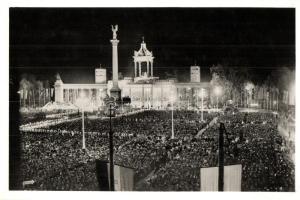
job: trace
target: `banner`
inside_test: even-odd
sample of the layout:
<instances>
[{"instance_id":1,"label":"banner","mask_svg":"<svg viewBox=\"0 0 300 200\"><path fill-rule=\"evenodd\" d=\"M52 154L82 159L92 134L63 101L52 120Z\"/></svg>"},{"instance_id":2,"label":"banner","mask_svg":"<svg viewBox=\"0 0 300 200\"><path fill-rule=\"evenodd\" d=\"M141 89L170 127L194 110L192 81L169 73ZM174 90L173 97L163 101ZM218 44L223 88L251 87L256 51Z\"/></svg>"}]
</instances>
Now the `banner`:
<instances>
[{"instance_id":1,"label":"banner","mask_svg":"<svg viewBox=\"0 0 300 200\"><path fill-rule=\"evenodd\" d=\"M102 191L109 191L109 184L108 179L109 179L107 167L107 163L106 161L96 160L96 174L98 182L99 190Z\"/></svg>"},{"instance_id":2,"label":"banner","mask_svg":"<svg viewBox=\"0 0 300 200\"><path fill-rule=\"evenodd\" d=\"M226 166L224 168L224 191L241 191L241 181L242 169L242 165L238 164L240 165L236 165Z\"/></svg>"},{"instance_id":3,"label":"banner","mask_svg":"<svg viewBox=\"0 0 300 200\"><path fill-rule=\"evenodd\" d=\"M117 191L133 191L134 181L134 173L133 169L128 168L116 165L114 165L114 190ZM107 165L108 175L110 175L110 173L109 162ZM109 178L109 182L110 184L110 180Z\"/></svg>"},{"instance_id":4,"label":"banner","mask_svg":"<svg viewBox=\"0 0 300 200\"><path fill-rule=\"evenodd\" d=\"M133 191L134 183L134 170L130 168L114 165L114 190L117 191ZM109 191L110 178L110 172L109 163L105 161L97 160L96 161L96 170L99 187L100 191Z\"/></svg>"},{"instance_id":5,"label":"banner","mask_svg":"<svg viewBox=\"0 0 300 200\"><path fill-rule=\"evenodd\" d=\"M236 165L224 166L224 185L223 190L226 191L241 191L241 181L242 169L242 165L238 164L240 165ZM203 191L218 191L218 183L219 167L212 167L208 168L201 168L200 171L200 190Z\"/></svg>"},{"instance_id":6,"label":"banner","mask_svg":"<svg viewBox=\"0 0 300 200\"><path fill-rule=\"evenodd\" d=\"M218 167L212 167L208 168L201 168L200 171L200 191L218 191Z\"/></svg>"}]
</instances>

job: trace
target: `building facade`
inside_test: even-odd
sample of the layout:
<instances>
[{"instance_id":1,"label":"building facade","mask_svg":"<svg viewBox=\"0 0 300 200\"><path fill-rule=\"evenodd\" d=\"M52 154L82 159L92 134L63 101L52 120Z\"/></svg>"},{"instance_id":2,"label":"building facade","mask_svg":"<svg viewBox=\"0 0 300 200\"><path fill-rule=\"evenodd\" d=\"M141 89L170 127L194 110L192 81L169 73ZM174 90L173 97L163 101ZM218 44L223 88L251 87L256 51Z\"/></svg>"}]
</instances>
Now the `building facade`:
<instances>
[{"instance_id":1,"label":"building facade","mask_svg":"<svg viewBox=\"0 0 300 200\"><path fill-rule=\"evenodd\" d=\"M157 77L154 76L153 59L154 61L153 53L147 49L146 44L143 40L139 50L134 52L133 60L134 64L134 78L126 77L122 80L118 80L118 86L121 91L121 97L131 97L131 105L136 108L149 108L162 109L168 107L172 102L174 106L182 108L195 107L201 107L201 100L205 101L204 105L208 102L209 94L209 82L200 82L200 66L192 66L193 76L191 73L191 82L178 82L174 79L166 80L161 80ZM99 109L99 107L104 106L104 97L111 96L111 92L114 85L114 81L110 80L106 82L106 70L102 68L100 73L98 68L95 71L95 84L84 84L64 83L58 74L55 84L55 102L66 102L75 104L79 97L83 97L88 98L93 109Z\"/></svg>"}]
</instances>

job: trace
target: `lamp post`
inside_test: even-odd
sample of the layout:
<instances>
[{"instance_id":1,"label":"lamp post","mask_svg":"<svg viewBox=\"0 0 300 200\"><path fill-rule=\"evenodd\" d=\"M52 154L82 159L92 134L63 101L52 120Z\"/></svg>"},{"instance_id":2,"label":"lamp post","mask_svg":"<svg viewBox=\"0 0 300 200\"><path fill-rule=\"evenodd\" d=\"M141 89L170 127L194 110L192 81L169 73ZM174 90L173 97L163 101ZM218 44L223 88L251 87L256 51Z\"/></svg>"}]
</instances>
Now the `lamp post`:
<instances>
[{"instance_id":1,"label":"lamp post","mask_svg":"<svg viewBox=\"0 0 300 200\"><path fill-rule=\"evenodd\" d=\"M201 121L205 121L203 119L203 90L205 89L201 88Z\"/></svg>"},{"instance_id":2,"label":"lamp post","mask_svg":"<svg viewBox=\"0 0 300 200\"><path fill-rule=\"evenodd\" d=\"M218 191L223 191L224 189L224 139L225 127L224 123L220 123L219 132L219 158L218 179Z\"/></svg>"},{"instance_id":3,"label":"lamp post","mask_svg":"<svg viewBox=\"0 0 300 200\"><path fill-rule=\"evenodd\" d=\"M85 134L84 119L84 109L82 106L82 149L85 149L86 148L85 139Z\"/></svg>"},{"instance_id":4,"label":"lamp post","mask_svg":"<svg viewBox=\"0 0 300 200\"><path fill-rule=\"evenodd\" d=\"M171 121L172 124L171 127L172 125L171 130L171 139L174 139L175 138L174 129L174 103L175 99L174 95L172 95L170 101L171 99L171 119L172 123Z\"/></svg>"},{"instance_id":5,"label":"lamp post","mask_svg":"<svg viewBox=\"0 0 300 200\"><path fill-rule=\"evenodd\" d=\"M221 88L222 87L218 86L216 87L215 87L214 91L217 98L217 110L218 108L219 98L218 100L220 93L221 95Z\"/></svg>"},{"instance_id":6,"label":"lamp post","mask_svg":"<svg viewBox=\"0 0 300 200\"><path fill-rule=\"evenodd\" d=\"M248 82L246 83L245 83L246 99L246 107L249 108L249 104L252 103L249 101L252 101L252 95L254 91L253 92L254 88L254 84L252 82Z\"/></svg>"},{"instance_id":7,"label":"lamp post","mask_svg":"<svg viewBox=\"0 0 300 200\"><path fill-rule=\"evenodd\" d=\"M197 91L196 97L197 103L197 114L199 111L199 105L198 100L199 92L197 88L196 92Z\"/></svg>"},{"instance_id":8,"label":"lamp post","mask_svg":"<svg viewBox=\"0 0 300 200\"><path fill-rule=\"evenodd\" d=\"M109 158L110 164L110 190L113 191L114 191L114 171L113 154L113 139L112 122L112 104L110 104L109 107L110 113L109 111L110 115L110 123L109 140L109 149L110 155L109 153L110 160Z\"/></svg>"},{"instance_id":9,"label":"lamp post","mask_svg":"<svg viewBox=\"0 0 300 200\"><path fill-rule=\"evenodd\" d=\"M21 109L21 98L22 94L20 94L24 92L23 91L23 90L17 92L19 95L19 106Z\"/></svg>"},{"instance_id":10,"label":"lamp post","mask_svg":"<svg viewBox=\"0 0 300 200\"><path fill-rule=\"evenodd\" d=\"M276 93L277 101L277 113L279 109L279 105L278 94L278 89Z\"/></svg>"},{"instance_id":11,"label":"lamp post","mask_svg":"<svg viewBox=\"0 0 300 200\"><path fill-rule=\"evenodd\" d=\"M75 104L81 108L82 114L82 149L86 149L85 133L84 120L84 108L88 106L89 102L89 101L82 92L81 94L80 92L80 98L78 99L77 100Z\"/></svg>"},{"instance_id":12,"label":"lamp post","mask_svg":"<svg viewBox=\"0 0 300 200\"><path fill-rule=\"evenodd\" d=\"M173 140L175 136L174 135L174 117L173 114L174 116L173 111L174 109L173 104L173 100L172 102L172 138Z\"/></svg>"}]
</instances>

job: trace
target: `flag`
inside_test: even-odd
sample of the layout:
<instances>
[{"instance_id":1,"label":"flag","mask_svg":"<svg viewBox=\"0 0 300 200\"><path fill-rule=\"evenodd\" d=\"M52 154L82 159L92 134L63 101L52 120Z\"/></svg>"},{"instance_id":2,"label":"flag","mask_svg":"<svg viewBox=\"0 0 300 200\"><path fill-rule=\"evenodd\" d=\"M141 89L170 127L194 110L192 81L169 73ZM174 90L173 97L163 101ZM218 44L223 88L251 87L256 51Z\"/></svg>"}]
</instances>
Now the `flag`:
<instances>
[{"instance_id":1,"label":"flag","mask_svg":"<svg viewBox=\"0 0 300 200\"><path fill-rule=\"evenodd\" d=\"M98 183L99 189L101 191L109 191L109 184L108 179L109 179L107 167L107 163L106 161L96 160L96 171Z\"/></svg>"},{"instance_id":2,"label":"flag","mask_svg":"<svg viewBox=\"0 0 300 200\"><path fill-rule=\"evenodd\" d=\"M120 166L116 165L114 165L114 190L117 191L133 191L134 181L134 173L133 169ZM109 163L107 165L108 175L110 174L110 170ZM110 179L108 179L109 181L110 184Z\"/></svg>"},{"instance_id":3,"label":"flag","mask_svg":"<svg viewBox=\"0 0 300 200\"><path fill-rule=\"evenodd\" d=\"M238 164L240 165L236 165L226 166L224 168L224 191L241 191L241 179L242 169L242 165Z\"/></svg>"},{"instance_id":4,"label":"flag","mask_svg":"<svg viewBox=\"0 0 300 200\"><path fill-rule=\"evenodd\" d=\"M241 184L242 166L240 164L236 165L224 166L224 188L223 186L224 191L241 191ZM218 183L219 167L211 167L209 168L201 168L200 171L200 182L201 180L200 186L200 190L203 191L218 191Z\"/></svg>"},{"instance_id":5,"label":"flag","mask_svg":"<svg viewBox=\"0 0 300 200\"><path fill-rule=\"evenodd\" d=\"M202 191L218 191L218 167L210 167L208 168L201 168L200 171L200 182L201 180L200 189Z\"/></svg>"},{"instance_id":6,"label":"flag","mask_svg":"<svg viewBox=\"0 0 300 200\"><path fill-rule=\"evenodd\" d=\"M130 168L125 167L116 165L114 165L114 187L115 191L131 191L133 190L134 182L134 170ZM96 168L97 178L100 192L101 191L109 191L110 176L110 172L109 163L105 161L97 160L96 161Z\"/></svg>"}]
</instances>

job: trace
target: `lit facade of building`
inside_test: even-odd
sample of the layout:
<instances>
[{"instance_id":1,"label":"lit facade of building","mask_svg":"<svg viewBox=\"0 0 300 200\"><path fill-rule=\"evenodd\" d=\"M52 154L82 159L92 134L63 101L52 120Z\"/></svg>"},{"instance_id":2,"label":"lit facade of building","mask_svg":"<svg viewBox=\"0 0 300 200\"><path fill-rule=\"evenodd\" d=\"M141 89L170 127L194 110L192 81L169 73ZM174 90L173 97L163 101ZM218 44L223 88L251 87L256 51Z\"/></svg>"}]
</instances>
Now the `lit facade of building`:
<instances>
[{"instance_id":1,"label":"lit facade of building","mask_svg":"<svg viewBox=\"0 0 300 200\"><path fill-rule=\"evenodd\" d=\"M191 82L201 82L201 74L200 67L198 66L191 66L190 71L191 69Z\"/></svg>"},{"instance_id":2,"label":"lit facade of building","mask_svg":"<svg viewBox=\"0 0 300 200\"><path fill-rule=\"evenodd\" d=\"M153 75L154 71L153 60L154 60L153 53L147 49L145 41L142 41L139 51L134 51L133 61L134 63L134 78L126 77L122 80L118 80L118 86L121 91L121 97L131 97L131 106L138 108L152 108L159 109L168 107L173 100L175 106L180 108L195 107L201 107L202 93L205 102L208 102L209 96L209 89L210 85L209 82L200 82L200 67L197 66L197 74L191 72L191 82L178 82L174 79L166 80L161 80ZM55 102L70 102L76 105L76 101L80 96L84 96L90 100L90 104L95 110L104 105L104 99L107 95L111 96L110 92L111 92L114 85L112 80L105 82L102 80L107 77L101 71L101 81L97 81L97 73L95 76L95 84L76 84L64 83L58 74L55 84ZM192 66L191 70L196 67ZM95 73L99 72L96 69Z\"/></svg>"}]
</instances>

